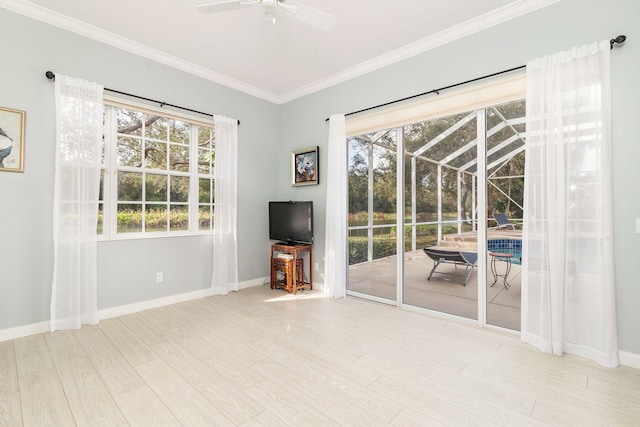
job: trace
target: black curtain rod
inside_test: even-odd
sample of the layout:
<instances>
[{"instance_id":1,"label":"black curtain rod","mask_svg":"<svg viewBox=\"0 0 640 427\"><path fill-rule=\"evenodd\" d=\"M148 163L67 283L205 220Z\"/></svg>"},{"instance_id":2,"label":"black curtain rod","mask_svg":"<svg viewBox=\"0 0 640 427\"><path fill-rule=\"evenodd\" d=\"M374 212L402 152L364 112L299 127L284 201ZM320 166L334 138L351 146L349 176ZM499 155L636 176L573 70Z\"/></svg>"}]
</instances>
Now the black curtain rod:
<instances>
[{"instance_id":1,"label":"black curtain rod","mask_svg":"<svg viewBox=\"0 0 640 427\"><path fill-rule=\"evenodd\" d=\"M159 104L161 108L162 107L167 106L207 116L214 117L214 115L196 110L164 102L155 100L148 98L124 92L108 88L104 88L104 90L114 93L131 97L142 100ZM51 71L46 71L45 76L51 80L55 80L55 74ZM236 122L240 125L240 119Z\"/></svg>"},{"instance_id":2,"label":"black curtain rod","mask_svg":"<svg viewBox=\"0 0 640 427\"><path fill-rule=\"evenodd\" d=\"M413 95L403 98L381 104L345 114L345 116L348 116L391 105L397 103L424 96L433 93L437 94L441 91L460 86L477 81L503 74L518 70L527 67L524 65L520 66L472 79L443 87L425 92ZM325 120L328 121L329 117Z\"/></svg>"},{"instance_id":3,"label":"black curtain rod","mask_svg":"<svg viewBox=\"0 0 640 427\"><path fill-rule=\"evenodd\" d=\"M504 74L525 68L527 66L525 65L520 66L497 72L490 74L465 81L443 87L418 94L399 99L363 109L345 114L345 116L349 116L379 108L409 100L431 94L438 94L442 91L474 82ZM610 40L610 48L613 49L615 43L621 44L624 43L626 39L626 35L620 35L615 38ZM329 121L328 117L325 121Z\"/></svg>"}]
</instances>

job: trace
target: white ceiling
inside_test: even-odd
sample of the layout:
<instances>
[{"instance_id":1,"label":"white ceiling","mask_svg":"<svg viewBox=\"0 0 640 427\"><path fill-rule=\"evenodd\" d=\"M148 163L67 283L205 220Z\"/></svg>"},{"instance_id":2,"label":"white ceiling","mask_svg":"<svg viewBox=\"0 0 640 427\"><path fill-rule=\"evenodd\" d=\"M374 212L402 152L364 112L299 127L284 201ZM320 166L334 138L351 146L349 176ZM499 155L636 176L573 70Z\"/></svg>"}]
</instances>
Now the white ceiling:
<instances>
[{"instance_id":1,"label":"white ceiling","mask_svg":"<svg viewBox=\"0 0 640 427\"><path fill-rule=\"evenodd\" d=\"M323 31L294 19L281 11L276 24L263 23L261 6L215 14L202 14L196 10L196 5L210 3L216 0L60 0L0 0L0 6L112 45L276 103L282 103L401 60L545 6L559 0L295 0L336 16L337 24L331 31Z\"/></svg>"}]
</instances>

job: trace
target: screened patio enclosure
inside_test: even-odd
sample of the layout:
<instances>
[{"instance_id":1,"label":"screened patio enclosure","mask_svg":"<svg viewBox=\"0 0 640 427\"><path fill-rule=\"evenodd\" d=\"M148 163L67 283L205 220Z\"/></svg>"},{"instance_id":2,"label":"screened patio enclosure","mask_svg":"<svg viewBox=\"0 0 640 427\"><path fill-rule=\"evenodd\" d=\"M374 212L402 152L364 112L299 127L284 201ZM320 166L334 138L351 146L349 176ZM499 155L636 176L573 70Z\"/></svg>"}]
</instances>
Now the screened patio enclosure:
<instances>
[{"instance_id":1,"label":"screened patio enclosure","mask_svg":"<svg viewBox=\"0 0 640 427\"><path fill-rule=\"evenodd\" d=\"M505 213L512 222L519 223L523 215L524 149L526 136L525 123L525 100L512 102L348 138L349 216L349 291L385 301L396 301L401 294L402 303L439 311L431 302L444 299L449 292L454 299L445 304L444 312L477 319L477 309L469 309L478 299L471 288L460 290L455 283L445 283L442 279L426 281L432 264L420 249L430 246L461 247L478 251L477 232L480 221L487 221L487 227L494 228L493 213ZM403 240L404 260L402 269L395 269L399 237ZM512 301L518 313L510 315L514 321L504 327L518 330L519 305ZM459 310L454 307L456 298L470 299L469 307ZM390 266L374 271L374 264L380 266L384 261ZM510 300L519 299L519 285L518 292L511 292ZM521 234L515 229L512 236L521 239ZM434 284L441 288L428 295ZM514 265L513 282L519 269ZM403 292L397 293L398 283L403 287ZM491 311L487 304L487 318Z\"/></svg>"}]
</instances>

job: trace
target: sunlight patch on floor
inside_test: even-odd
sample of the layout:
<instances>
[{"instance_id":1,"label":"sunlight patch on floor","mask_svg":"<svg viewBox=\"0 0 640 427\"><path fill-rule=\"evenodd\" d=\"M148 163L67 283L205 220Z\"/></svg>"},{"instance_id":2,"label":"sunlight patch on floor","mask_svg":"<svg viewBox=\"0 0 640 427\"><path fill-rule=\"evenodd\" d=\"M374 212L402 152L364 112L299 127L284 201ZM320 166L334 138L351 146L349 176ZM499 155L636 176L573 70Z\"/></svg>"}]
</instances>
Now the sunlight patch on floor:
<instances>
[{"instance_id":1,"label":"sunlight patch on floor","mask_svg":"<svg viewBox=\"0 0 640 427\"><path fill-rule=\"evenodd\" d=\"M292 300L317 299L324 298L328 298L328 296L321 292L317 291L299 291L295 294L289 294L285 293L280 296L264 300L264 302L284 302Z\"/></svg>"}]
</instances>

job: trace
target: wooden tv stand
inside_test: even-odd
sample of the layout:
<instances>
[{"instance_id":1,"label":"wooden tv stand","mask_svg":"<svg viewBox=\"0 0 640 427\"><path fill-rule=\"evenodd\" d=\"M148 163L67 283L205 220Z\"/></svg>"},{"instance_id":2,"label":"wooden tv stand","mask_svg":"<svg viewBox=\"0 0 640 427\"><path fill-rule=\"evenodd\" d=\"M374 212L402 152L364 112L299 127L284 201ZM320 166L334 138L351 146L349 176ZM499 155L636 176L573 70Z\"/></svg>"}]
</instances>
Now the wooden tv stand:
<instances>
[{"instance_id":1,"label":"wooden tv stand","mask_svg":"<svg viewBox=\"0 0 640 427\"><path fill-rule=\"evenodd\" d=\"M293 259L294 260L298 258L298 255L308 251L309 255L308 270L309 282L305 282L305 285L308 285L310 290L312 290L312 286L313 280L312 281L313 270L312 249L312 245L308 244L284 244L279 242L271 245L270 256L270 266L271 276L270 278L272 286L275 282L277 277L274 277L273 270L271 267L273 265L274 253L277 257L277 253L284 253L291 254ZM292 277L295 283L297 277L296 264L294 261L292 267L293 268ZM296 289L294 284L294 294Z\"/></svg>"}]
</instances>

